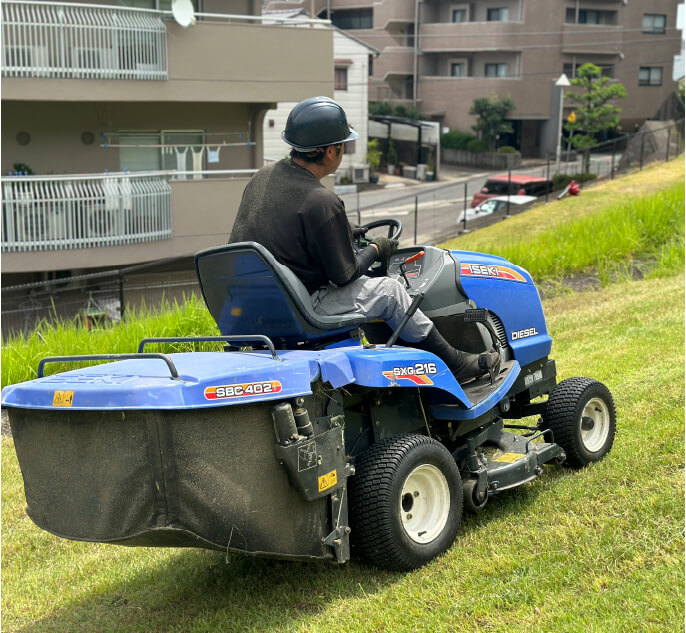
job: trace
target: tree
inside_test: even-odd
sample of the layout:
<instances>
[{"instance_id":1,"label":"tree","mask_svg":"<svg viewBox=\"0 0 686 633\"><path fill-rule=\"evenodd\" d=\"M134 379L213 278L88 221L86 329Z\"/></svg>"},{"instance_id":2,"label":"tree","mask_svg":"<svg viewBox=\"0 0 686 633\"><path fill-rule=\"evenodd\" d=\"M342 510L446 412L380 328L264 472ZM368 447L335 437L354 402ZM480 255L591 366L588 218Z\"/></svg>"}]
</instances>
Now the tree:
<instances>
[{"instance_id":1,"label":"tree","mask_svg":"<svg viewBox=\"0 0 686 633\"><path fill-rule=\"evenodd\" d=\"M596 143L596 135L616 128L620 122L621 108L611 103L614 99L622 99L626 97L626 91L622 83L612 82L609 77L603 76L599 67L588 62L576 69L577 78L571 80L571 84L584 89L579 92L571 92L566 95L567 99L577 105L573 114L566 122L565 128L570 134L570 142L573 147L581 149L592 146ZM584 170L588 171L588 156L586 156Z\"/></svg>"},{"instance_id":2,"label":"tree","mask_svg":"<svg viewBox=\"0 0 686 633\"><path fill-rule=\"evenodd\" d=\"M376 138L368 141L368 150L366 156L370 171L370 176L376 175L380 165L382 154L381 150L379 148L379 142Z\"/></svg>"},{"instance_id":3,"label":"tree","mask_svg":"<svg viewBox=\"0 0 686 633\"><path fill-rule=\"evenodd\" d=\"M495 150L497 145L497 140L500 134L508 134L513 132L512 124L505 119L509 112L515 108L515 104L509 95L501 100L497 95L490 98L481 98L474 100L472 107L468 113L477 116L477 122L472 128L479 136L483 140L488 144L490 150Z\"/></svg>"}]
</instances>

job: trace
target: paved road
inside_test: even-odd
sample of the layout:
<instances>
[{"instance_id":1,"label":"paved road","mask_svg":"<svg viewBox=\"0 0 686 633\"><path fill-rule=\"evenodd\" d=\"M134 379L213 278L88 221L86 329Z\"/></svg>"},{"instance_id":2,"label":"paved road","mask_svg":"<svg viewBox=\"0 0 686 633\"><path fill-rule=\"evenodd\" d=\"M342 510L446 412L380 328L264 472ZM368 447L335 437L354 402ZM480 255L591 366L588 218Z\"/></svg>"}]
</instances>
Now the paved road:
<instances>
[{"instance_id":1,"label":"paved road","mask_svg":"<svg viewBox=\"0 0 686 633\"><path fill-rule=\"evenodd\" d=\"M387 183L385 188L352 194L341 195L351 221L365 223L388 217L398 218L403 224L403 244L420 243L434 243L455 237L463 227L462 223L458 226L457 221L465 207L465 199L468 208L474 194L481 189L489 175L503 174L502 170L490 172L452 166L443 168L442 180L438 182L414 184L412 180L381 176ZM591 172L603 176L610 174L612 163L612 155L598 155L591 158ZM512 171L513 174L524 174L546 177L547 165L529 166ZM561 164L561 173L577 173L580 169L577 163ZM554 164L550 163L550 171L554 171ZM616 165L619 157L615 157Z\"/></svg>"}]
</instances>

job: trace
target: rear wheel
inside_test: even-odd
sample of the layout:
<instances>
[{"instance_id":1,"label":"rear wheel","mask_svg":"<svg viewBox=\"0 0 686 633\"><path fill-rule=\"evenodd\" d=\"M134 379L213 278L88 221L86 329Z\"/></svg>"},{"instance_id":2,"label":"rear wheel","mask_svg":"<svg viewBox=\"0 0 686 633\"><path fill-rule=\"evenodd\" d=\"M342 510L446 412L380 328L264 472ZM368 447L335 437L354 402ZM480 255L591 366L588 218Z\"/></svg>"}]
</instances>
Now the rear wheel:
<instances>
[{"instance_id":1,"label":"rear wheel","mask_svg":"<svg viewBox=\"0 0 686 633\"><path fill-rule=\"evenodd\" d=\"M574 377L564 380L554 390L549 400L543 419L543 427L553 430L554 441L563 448L566 454L565 465L575 468L580 468L594 462L600 461L610 450L613 444L616 430L616 417L614 401L610 392L604 384L589 378Z\"/></svg>"},{"instance_id":2,"label":"rear wheel","mask_svg":"<svg viewBox=\"0 0 686 633\"><path fill-rule=\"evenodd\" d=\"M377 566L395 570L409 570L421 566L448 549L454 540L461 521L463 504L461 479L456 463L447 449L437 441L423 435L404 435L387 439L374 445L359 457L355 465L356 473L351 482L350 511L353 544L356 553Z\"/></svg>"}]
</instances>

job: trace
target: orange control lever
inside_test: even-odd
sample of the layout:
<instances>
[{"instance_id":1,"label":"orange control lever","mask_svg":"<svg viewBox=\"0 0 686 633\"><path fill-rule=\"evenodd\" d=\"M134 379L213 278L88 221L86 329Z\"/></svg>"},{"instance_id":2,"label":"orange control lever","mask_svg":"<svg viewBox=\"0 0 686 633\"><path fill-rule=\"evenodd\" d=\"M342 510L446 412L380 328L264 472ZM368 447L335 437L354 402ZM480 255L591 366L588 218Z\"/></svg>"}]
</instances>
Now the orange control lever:
<instances>
[{"instance_id":1,"label":"orange control lever","mask_svg":"<svg viewBox=\"0 0 686 633\"><path fill-rule=\"evenodd\" d=\"M404 260L403 264L407 265L420 259L425 256L425 251L422 250L415 254Z\"/></svg>"}]
</instances>

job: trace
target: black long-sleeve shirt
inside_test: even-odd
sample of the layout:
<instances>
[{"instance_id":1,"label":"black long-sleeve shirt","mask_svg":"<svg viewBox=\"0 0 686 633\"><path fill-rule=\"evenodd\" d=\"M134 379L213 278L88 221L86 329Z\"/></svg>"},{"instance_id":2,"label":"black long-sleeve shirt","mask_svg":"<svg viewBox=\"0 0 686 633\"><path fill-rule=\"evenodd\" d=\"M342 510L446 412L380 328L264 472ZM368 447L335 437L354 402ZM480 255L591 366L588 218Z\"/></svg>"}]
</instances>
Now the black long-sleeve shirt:
<instances>
[{"instance_id":1,"label":"black long-sleeve shirt","mask_svg":"<svg viewBox=\"0 0 686 633\"><path fill-rule=\"evenodd\" d=\"M266 247L278 261L289 267L305 285L310 293L331 282L340 287L364 274L376 258L376 248L368 245L357 254L353 248L351 230L342 200L322 185L311 172L288 159L263 167L252 179L245 189L229 242L254 241Z\"/></svg>"}]
</instances>

